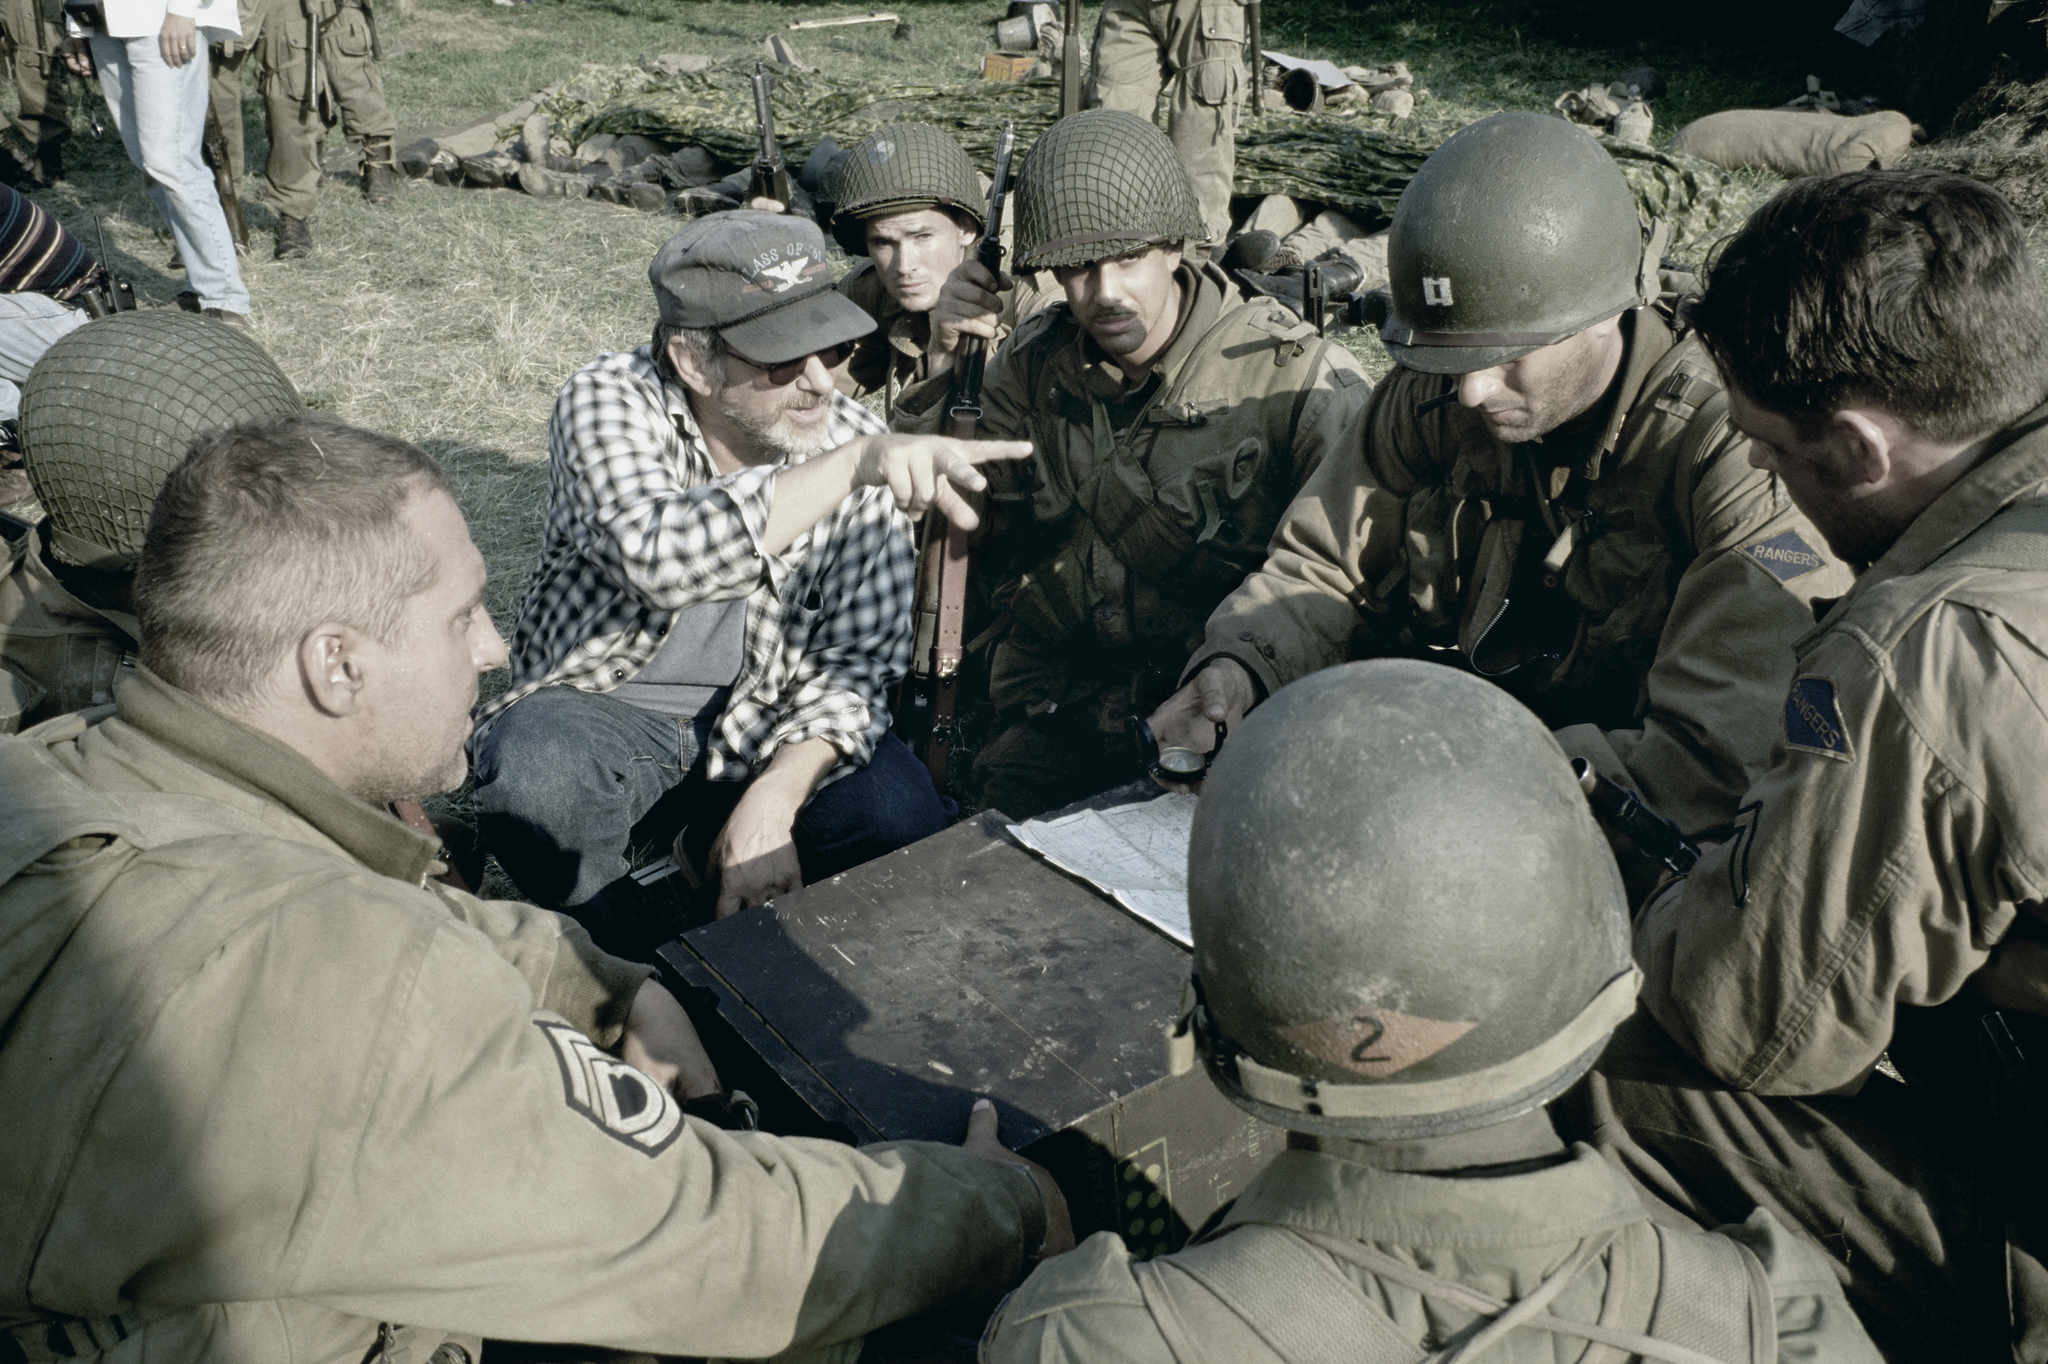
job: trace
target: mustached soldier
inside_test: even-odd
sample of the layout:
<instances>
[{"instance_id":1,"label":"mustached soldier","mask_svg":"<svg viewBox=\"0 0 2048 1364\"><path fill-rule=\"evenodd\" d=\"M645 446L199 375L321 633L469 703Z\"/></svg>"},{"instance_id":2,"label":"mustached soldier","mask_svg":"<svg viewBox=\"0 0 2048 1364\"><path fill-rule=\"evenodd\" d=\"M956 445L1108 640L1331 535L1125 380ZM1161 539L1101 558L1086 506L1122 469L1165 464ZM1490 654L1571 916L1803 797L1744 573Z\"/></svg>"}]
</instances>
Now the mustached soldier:
<instances>
[{"instance_id":1,"label":"mustached soldier","mask_svg":"<svg viewBox=\"0 0 2048 1364\"><path fill-rule=\"evenodd\" d=\"M1217 719L1234 723L1261 695L1344 659L1405 654L1458 662L1514 691L1555 727L1572 727L1562 740L1693 832L1723 825L1771 750L1774 708L1789 679L1791 642L1811 626L1810 601L1845 590L1850 578L1771 474L1752 467L1712 361L1658 303L1658 233L1647 234L1626 180L1594 141L1557 117L1502 113L1459 132L1429 157L1403 194L1389 232L1392 314L1380 336L1400 368L1379 386L1359 430L1318 470L1277 531L1267 563L1214 613L1183 689L1150 721L1161 742L1209 749Z\"/></svg>"},{"instance_id":2,"label":"mustached soldier","mask_svg":"<svg viewBox=\"0 0 2048 1364\"><path fill-rule=\"evenodd\" d=\"M1124 111L1089 110L1062 120L1037 141L1025 163L1016 200L1018 265L1051 271L1066 298L1025 320L987 364L980 434L991 439L1030 438L1035 451L1026 472L992 469L990 504L998 522L975 568L993 596L989 700L997 712L996 731L974 760L984 803L1021 818L1102 789L1130 776L1127 721L1165 697L1214 606L1263 561L1268 537L1301 483L1340 439L1372 390L1357 361L1270 299L1247 300L1216 266L1186 261L1182 247L1204 233L1193 186L1174 146L1152 124ZM935 430L943 419L948 385L935 355L935 377L902 393L896 423L900 429ZM971 303L973 262L964 262L947 286L948 302ZM995 317L993 298L981 298L984 335Z\"/></svg>"},{"instance_id":3,"label":"mustached soldier","mask_svg":"<svg viewBox=\"0 0 2048 1364\"><path fill-rule=\"evenodd\" d=\"M863 261L838 282L839 291L876 320L877 330L860 339L836 377L839 390L855 397L881 391L890 414L899 389L927 376L927 351L956 354L961 332L936 310L942 289L985 231L987 194L971 161L951 135L927 124L909 123L879 127L851 148L842 175L832 230L842 250ZM1053 297L1027 282L1002 293L995 339L1007 336L1018 320Z\"/></svg>"},{"instance_id":4,"label":"mustached soldier","mask_svg":"<svg viewBox=\"0 0 2048 1364\"><path fill-rule=\"evenodd\" d=\"M1387 660L1326 670L1277 694L1221 752L1194 820L1189 876L1195 966L1180 1027L1217 1087L1246 1113L1289 1130L1288 1147L1247 1186L1211 1234L1166 1258L1135 1264L1113 1231L1038 1269L990 1325L981 1358L994 1364L1119 1361L1135 1364L1412 1364L1420 1358L1519 1364L1577 1359L1877 1361L1823 1256L1762 1211L1712 1234L1654 1225L1631 1184L1588 1146L1562 1143L1545 1107L1590 1067L1637 994L1621 882L1563 755L1536 717L1496 688L1433 664Z\"/></svg>"}]
</instances>

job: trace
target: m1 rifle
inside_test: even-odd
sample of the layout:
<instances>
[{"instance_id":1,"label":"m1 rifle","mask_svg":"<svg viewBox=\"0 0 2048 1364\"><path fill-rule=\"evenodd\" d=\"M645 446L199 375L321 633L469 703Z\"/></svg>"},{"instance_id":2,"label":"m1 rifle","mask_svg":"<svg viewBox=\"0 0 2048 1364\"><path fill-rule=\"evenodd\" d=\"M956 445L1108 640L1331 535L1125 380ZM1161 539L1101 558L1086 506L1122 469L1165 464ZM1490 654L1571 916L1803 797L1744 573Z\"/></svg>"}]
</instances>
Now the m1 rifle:
<instances>
[{"instance_id":1,"label":"m1 rifle","mask_svg":"<svg viewBox=\"0 0 2048 1364\"><path fill-rule=\"evenodd\" d=\"M964 656L965 601L969 575L970 535L952 527L941 511L934 509L926 514L916 580L916 637L912 668L903 688L905 704L898 708L914 732L923 731L925 762L939 791L947 790L951 753L957 736L958 676ZM977 439L987 352L985 337L963 336L954 363L945 435L962 440ZM1000 241L1015 137L1014 122L1005 121L997 139L985 231L976 249L976 261L999 280L1004 251Z\"/></svg>"},{"instance_id":2,"label":"m1 rifle","mask_svg":"<svg viewBox=\"0 0 2048 1364\"><path fill-rule=\"evenodd\" d=\"M1701 855L1699 848L1684 837L1678 826L1645 804L1639 796L1598 773L1586 759L1573 758L1572 769L1596 817L1611 829L1627 836L1643 854L1659 861L1677 875L1689 874Z\"/></svg>"},{"instance_id":3,"label":"m1 rifle","mask_svg":"<svg viewBox=\"0 0 2048 1364\"><path fill-rule=\"evenodd\" d=\"M1080 76L1080 0L1065 0L1063 11L1061 86L1059 114L1063 118L1080 111L1081 105Z\"/></svg>"},{"instance_id":4,"label":"m1 rifle","mask_svg":"<svg viewBox=\"0 0 2048 1364\"><path fill-rule=\"evenodd\" d=\"M793 200L790 179L783 155L775 137L771 97L774 77L767 72L763 63L757 61L752 81L760 148L753 165L749 189L749 200L763 198L772 200L788 208Z\"/></svg>"},{"instance_id":5,"label":"m1 rifle","mask_svg":"<svg viewBox=\"0 0 2048 1364\"><path fill-rule=\"evenodd\" d=\"M203 160L212 171L217 194L237 248L245 256L249 251L249 239L229 161L223 129L216 114L210 108L205 121L201 148Z\"/></svg>"}]
</instances>

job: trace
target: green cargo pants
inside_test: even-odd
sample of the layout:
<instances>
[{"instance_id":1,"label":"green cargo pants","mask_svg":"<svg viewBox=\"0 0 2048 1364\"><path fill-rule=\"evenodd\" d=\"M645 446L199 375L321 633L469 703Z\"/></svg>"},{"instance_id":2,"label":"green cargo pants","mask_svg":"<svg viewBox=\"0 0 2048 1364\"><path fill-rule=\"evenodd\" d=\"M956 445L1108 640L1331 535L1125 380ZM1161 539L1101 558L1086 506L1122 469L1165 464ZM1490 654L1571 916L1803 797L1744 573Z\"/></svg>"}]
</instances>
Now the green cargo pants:
<instances>
[{"instance_id":1,"label":"green cargo pants","mask_svg":"<svg viewBox=\"0 0 2048 1364\"><path fill-rule=\"evenodd\" d=\"M1243 60L1245 21L1240 0L1105 0L1096 34L1088 106L1125 110L1152 120L1162 88L1168 91L1168 133L1192 178L1211 241L1221 242L1230 228L1229 207L1235 158L1234 141L1238 111L1245 99Z\"/></svg>"},{"instance_id":2,"label":"green cargo pants","mask_svg":"<svg viewBox=\"0 0 2048 1364\"><path fill-rule=\"evenodd\" d=\"M45 16L37 0L0 0L0 36L4 36L8 69L18 90L21 124L36 146L66 138L71 132L66 117L60 58L63 30L55 20Z\"/></svg>"},{"instance_id":3,"label":"green cargo pants","mask_svg":"<svg viewBox=\"0 0 2048 1364\"><path fill-rule=\"evenodd\" d=\"M385 98L381 76L373 59L370 20L359 3L332 6L332 0L311 0L321 5L318 99L311 110L305 108L308 36L306 14L298 0L265 0L262 42L262 83L271 141L266 177L269 198L280 214L308 220L315 211L321 170L319 146L328 128L338 120L349 140L375 147L388 159L396 125Z\"/></svg>"}]
</instances>

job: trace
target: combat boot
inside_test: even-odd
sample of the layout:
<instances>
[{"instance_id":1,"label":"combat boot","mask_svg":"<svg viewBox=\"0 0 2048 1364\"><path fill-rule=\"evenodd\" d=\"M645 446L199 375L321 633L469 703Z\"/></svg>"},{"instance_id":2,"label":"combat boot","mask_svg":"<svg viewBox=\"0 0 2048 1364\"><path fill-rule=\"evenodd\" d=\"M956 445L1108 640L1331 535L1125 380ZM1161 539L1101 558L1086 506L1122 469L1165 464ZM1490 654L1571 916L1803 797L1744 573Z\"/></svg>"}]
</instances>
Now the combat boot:
<instances>
[{"instance_id":1,"label":"combat boot","mask_svg":"<svg viewBox=\"0 0 2048 1364\"><path fill-rule=\"evenodd\" d=\"M278 214L275 235L274 259L284 260L305 258L311 254L314 245L309 220Z\"/></svg>"},{"instance_id":2,"label":"combat boot","mask_svg":"<svg viewBox=\"0 0 2048 1364\"><path fill-rule=\"evenodd\" d=\"M398 189L395 157L392 138L366 139L363 145L362 177L365 196L371 205L387 205L395 200Z\"/></svg>"}]
</instances>

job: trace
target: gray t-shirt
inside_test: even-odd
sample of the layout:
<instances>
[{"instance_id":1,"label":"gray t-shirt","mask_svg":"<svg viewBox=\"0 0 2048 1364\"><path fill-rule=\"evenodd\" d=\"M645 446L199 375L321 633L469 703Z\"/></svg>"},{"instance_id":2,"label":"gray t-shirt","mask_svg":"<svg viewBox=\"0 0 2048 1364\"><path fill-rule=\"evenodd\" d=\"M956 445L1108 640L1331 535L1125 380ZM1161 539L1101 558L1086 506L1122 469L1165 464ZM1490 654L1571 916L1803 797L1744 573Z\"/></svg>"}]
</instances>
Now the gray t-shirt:
<instances>
[{"instance_id":1,"label":"gray t-shirt","mask_svg":"<svg viewBox=\"0 0 2048 1364\"><path fill-rule=\"evenodd\" d=\"M721 713L743 666L747 599L743 597L723 601L703 602L676 612L656 653L632 679L612 690L611 696L654 713L685 719Z\"/></svg>"}]
</instances>

